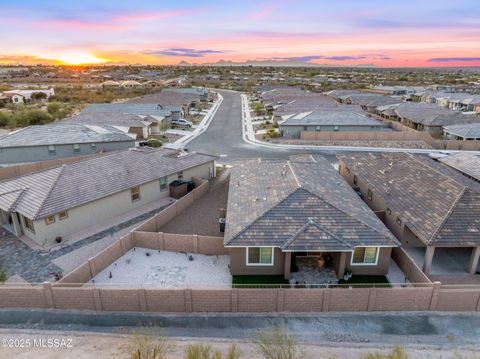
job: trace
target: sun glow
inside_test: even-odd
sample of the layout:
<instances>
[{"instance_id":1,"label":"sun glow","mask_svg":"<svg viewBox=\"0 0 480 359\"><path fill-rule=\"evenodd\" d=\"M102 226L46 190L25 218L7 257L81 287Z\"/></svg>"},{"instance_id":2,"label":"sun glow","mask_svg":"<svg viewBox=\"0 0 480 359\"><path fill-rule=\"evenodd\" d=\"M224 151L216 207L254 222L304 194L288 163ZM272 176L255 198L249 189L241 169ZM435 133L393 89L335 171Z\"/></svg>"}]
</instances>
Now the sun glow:
<instances>
[{"instance_id":1,"label":"sun glow","mask_svg":"<svg viewBox=\"0 0 480 359\"><path fill-rule=\"evenodd\" d=\"M107 60L96 56L92 54L84 52L77 52L75 53L68 53L58 56L57 55L55 59L66 65L75 65L94 64L98 64L107 62Z\"/></svg>"}]
</instances>

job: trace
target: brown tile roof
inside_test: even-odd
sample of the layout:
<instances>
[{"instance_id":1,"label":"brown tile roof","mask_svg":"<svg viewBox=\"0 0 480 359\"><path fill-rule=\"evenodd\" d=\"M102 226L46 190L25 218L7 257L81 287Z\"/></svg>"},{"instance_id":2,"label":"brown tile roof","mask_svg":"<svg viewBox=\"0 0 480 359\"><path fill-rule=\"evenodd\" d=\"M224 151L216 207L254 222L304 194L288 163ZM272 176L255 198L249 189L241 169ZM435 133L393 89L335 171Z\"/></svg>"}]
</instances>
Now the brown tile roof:
<instances>
[{"instance_id":1,"label":"brown tile roof","mask_svg":"<svg viewBox=\"0 0 480 359\"><path fill-rule=\"evenodd\" d=\"M306 161L299 162L266 160L258 161L246 161L234 167L231 172L226 229L224 241L226 246L272 246L279 247L286 251L293 250L351 250L357 246L397 246L398 242L368 207L348 185L325 159L317 157L316 162Z\"/></svg>"},{"instance_id":2,"label":"brown tile roof","mask_svg":"<svg viewBox=\"0 0 480 359\"><path fill-rule=\"evenodd\" d=\"M373 196L381 196L392 210L399 213L404 224L410 228L421 241L427 245L469 246L480 244L480 216L471 215L480 212L480 185L476 183L447 167L424 156L418 156L402 153L364 153L360 154L338 155L339 159L358 176L360 181L366 182L373 192Z\"/></svg>"},{"instance_id":3,"label":"brown tile roof","mask_svg":"<svg viewBox=\"0 0 480 359\"><path fill-rule=\"evenodd\" d=\"M464 152L459 152L450 155L446 157L439 159L439 161L455 169L476 180L480 181L480 156L472 153Z\"/></svg>"}]
</instances>

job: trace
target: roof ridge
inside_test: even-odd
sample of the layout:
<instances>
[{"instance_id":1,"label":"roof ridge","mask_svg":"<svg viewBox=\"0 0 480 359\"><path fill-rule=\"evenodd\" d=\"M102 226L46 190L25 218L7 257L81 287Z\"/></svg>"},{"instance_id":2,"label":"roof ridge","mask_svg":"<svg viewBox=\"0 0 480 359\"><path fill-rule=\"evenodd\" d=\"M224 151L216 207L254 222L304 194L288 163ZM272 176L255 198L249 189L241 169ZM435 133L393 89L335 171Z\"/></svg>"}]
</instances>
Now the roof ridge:
<instances>
[{"instance_id":1,"label":"roof ridge","mask_svg":"<svg viewBox=\"0 0 480 359\"><path fill-rule=\"evenodd\" d=\"M446 214L439 226L437 228L435 232L433 232L431 237L427 241L427 245L433 242L433 239L437 236L440 231L445 225L446 222L452 213L456 205L463 196L465 192L467 189L467 187L463 187L461 192L452 204Z\"/></svg>"},{"instance_id":2,"label":"roof ridge","mask_svg":"<svg viewBox=\"0 0 480 359\"><path fill-rule=\"evenodd\" d=\"M63 165L59 166L60 170L57 175L55 179L52 183L49 189L44 198L41 202L39 206L32 219L38 219L36 218L38 214L43 208L43 206L52 192L55 185L58 181L61 176L64 172L64 170L66 166L66 164L61 164Z\"/></svg>"},{"instance_id":3,"label":"roof ridge","mask_svg":"<svg viewBox=\"0 0 480 359\"><path fill-rule=\"evenodd\" d=\"M306 191L316 197L322 200L328 205L347 215L348 217L352 218L358 222L368 227L376 232L376 233L384 235L385 234L380 233L377 229L373 227L369 224L364 222L364 221L352 216L342 209L341 209L334 205L330 202L327 201L323 198L313 193L309 190L302 187L302 189ZM380 219L376 218L381 222Z\"/></svg>"}]
</instances>

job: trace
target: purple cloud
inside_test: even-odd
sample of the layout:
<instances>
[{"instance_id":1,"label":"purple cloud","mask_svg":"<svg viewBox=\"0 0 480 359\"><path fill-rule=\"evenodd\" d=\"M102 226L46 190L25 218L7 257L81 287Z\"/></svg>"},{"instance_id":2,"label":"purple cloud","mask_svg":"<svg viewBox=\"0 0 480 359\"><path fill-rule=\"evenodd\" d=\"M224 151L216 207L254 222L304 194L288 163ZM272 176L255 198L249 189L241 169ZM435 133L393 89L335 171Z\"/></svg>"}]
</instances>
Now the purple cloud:
<instances>
[{"instance_id":1,"label":"purple cloud","mask_svg":"<svg viewBox=\"0 0 480 359\"><path fill-rule=\"evenodd\" d=\"M321 57L324 59L334 61L341 61L356 60L365 59L368 57L366 56L329 56L327 57Z\"/></svg>"},{"instance_id":2,"label":"purple cloud","mask_svg":"<svg viewBox=\"0 0 480 359\"><path fill-rule=\"evenodd\" d=\"M323 58L322 56L311 55L309 56L289 57L275 57L271 58L271 60L276 61L286 61L305 62L310 62L310 61Z\"/></svg>"},{"instance_id":3,"label":"purple cloud","mask_svg":"<svg viewBox=\"0 0 480 359\"><path fill-rule=\"evenodd\" d=\"M224 53L224 51L218 50L211 50L209 49L199 50L187 48L172 48L168 49L155 51L151 51L147 52L148 54L165 56L180 57L191 57L196 58L203 57L208 54Z\"/></svg>"},{"instance_id":4,"label":"purple cloud","mask_svg":"<svg viewBox=\"0 0 480 359\"><path fill-rule=\"evenodd\" d=\"M448 57L444 58L432 58L426 61L431 62L465 62L480 61L480 57Z\"/></svg>"}]
</instances>

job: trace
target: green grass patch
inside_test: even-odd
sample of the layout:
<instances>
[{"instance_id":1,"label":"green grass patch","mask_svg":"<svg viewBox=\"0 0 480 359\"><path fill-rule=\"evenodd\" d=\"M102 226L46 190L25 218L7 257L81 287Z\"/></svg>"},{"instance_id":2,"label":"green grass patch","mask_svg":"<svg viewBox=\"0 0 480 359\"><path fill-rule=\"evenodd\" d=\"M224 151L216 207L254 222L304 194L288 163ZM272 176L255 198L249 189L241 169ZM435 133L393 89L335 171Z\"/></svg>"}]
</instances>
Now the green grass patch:
<instances>
[{"instance_id":1,"label":"green grass patch","mask_svg":"<svg viewBox=\"0 0 480 359\"><path fill-rule=\"evenodd\" d=\"M343 284L356 286L361 287L390 287L389 281L385 276L381 275L353 275L350 280L346 281L342 279L339 280L339 284Z\"/></svg>"},{"instance_id":2,"label":"green grass patch","mask_svg":"<svg viewBox=\"0 0 480 359\"><path fill-rule=\"evenodd\" d=\"M251 286L256 288L264 286L266 288L275 288L280 287L283 285L287 285L289 284L288 280L284 279L283 275L233 275L232 278L232 286L234 287L243 288Z\"/></svg>"}]
</instances>

